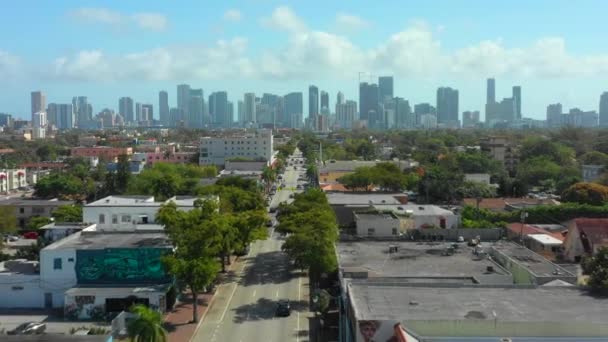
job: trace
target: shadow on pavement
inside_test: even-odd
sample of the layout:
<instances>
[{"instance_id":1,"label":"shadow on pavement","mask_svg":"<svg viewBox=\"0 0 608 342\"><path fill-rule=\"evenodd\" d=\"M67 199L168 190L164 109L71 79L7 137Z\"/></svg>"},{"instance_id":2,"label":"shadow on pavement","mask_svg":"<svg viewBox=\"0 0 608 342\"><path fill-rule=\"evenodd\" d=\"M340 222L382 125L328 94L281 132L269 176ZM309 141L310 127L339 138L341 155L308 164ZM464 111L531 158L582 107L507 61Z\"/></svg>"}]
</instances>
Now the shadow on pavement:
<instances>
[{"instance_id":1,"label":"shadow on pavement","mask_svg":"<svg viewBox=\"0 0 608 342\"><path fill-rule=\"evenodd\" d=\"M265 284L278 284L290 281L294 276L292 273L292 269L286 255L280 251L274 251L272 252L259 253L250 261L251 265L248 269L246 275L241 280L239 285L246 286Z\"/></svg>"},{"instance_id":2,"label":"shadow on pavement","mask_svg":"<svg viewBox=\"0 0 608 342\"><path fill-rule=\"evenodd\" d=\"M233 322L238 323L242 323L248 321L254 321L274 319L276 317L275 312L279 301L277 301L266 298L261 298L255 303L247 304L237 307L233 310L235 314L234 315ZM292 314L297 311L302 312L308 310L308 302L304 301L290 301Z\"/></svg>"}]
</instances>

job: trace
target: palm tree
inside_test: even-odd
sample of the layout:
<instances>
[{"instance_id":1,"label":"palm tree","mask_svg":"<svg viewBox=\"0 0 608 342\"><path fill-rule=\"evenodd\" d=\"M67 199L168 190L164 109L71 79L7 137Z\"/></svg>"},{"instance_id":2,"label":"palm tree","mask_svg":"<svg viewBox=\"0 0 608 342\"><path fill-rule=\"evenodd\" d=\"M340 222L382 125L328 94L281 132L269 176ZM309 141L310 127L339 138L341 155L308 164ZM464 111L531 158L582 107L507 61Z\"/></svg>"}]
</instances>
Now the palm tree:
<instances>
[{"instance_id":1,"label":"palm tree","mask_svg":"<svg viewBox=\"0 0 608 342\"><path fill-rule=\"evenodd\" d=\"M265 184L265 192L267 193L269 190L272 184L276 179L276 170L270 167L266 166L263 168L261 177Z\"/></svg>"},{"instance_id":2,"label":"palm tree","mask_svg":"<svg viewBox=\"0 0 608 342\"><path fill-rule=\"evenodd\" d=\"M142 304L138 304L131 307L130 311L138 316L137 318L128 323L127 330L129 338L134 342L167 342L167 331L162 326L162 316L158 311L153 310Z\"/></svg>"}]
</instances>

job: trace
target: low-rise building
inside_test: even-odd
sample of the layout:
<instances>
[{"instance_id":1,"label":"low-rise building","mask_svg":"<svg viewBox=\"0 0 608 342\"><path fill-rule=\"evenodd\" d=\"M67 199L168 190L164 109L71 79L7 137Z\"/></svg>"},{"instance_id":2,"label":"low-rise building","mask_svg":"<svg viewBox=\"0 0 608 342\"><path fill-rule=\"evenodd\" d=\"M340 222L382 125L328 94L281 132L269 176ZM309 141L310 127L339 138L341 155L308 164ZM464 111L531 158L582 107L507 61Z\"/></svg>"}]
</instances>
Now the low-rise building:
<instances>
[{"instance_id":1,"label":"low-rise building","mask_svg":"<svg viewBox=\"0 0 608 342\"><path fill-rule=\"evenodd\" d=\"M568 233L564 245L564 253L567 260L579 262L586 256L593 256L601 247L608 247L608 219L604 218L579 218L573 220L568 223Z\"/></svg>"},{"instance_id":2,"label":"low-rise building","mask_svg":"<svg viewBox=\"0 0 608 342\"><path fill-rule=\"evenodd\" d=\"M401 223L398 217L391 212L366 211L364 212L355 212L353 213L356 226L356 232L358 236L379 237L394 237L399 236L402 232Z\"/></svg>"},{"instance_id":3,"label":"low-rise building","mask_svg":"<svg viewBox=\"0 0 608 342\"><path fill-rule=\"evenodd\" d=\"M605 166L603 165L582 165L582 177L584 182L594 182L599 179L603 172L604 172Z\"/></svg>"},{"instance_id":4,"label":"low-rise building","mask_svg":"<svg viewBox=\"0 0 608 342\"><path fill-rule=\"evenodd\" d=\"M211 137L203 137L200 142L200 146L199 165L214 165L222 167L226 164L226 160L234 158L241 158L253 160L262 159L269 165L273 163L273 138L272 131L268 130L260 130L254 133L245 133Z\"/></svg>"},{"instance_id":5,"label":"low-rise building","mask_svg":"<svg viewBox=\"0 0 608 342\"><path fill-rule=\"evenodd\" d=\"M121 155L125 155L129 156L133 153L133 149L130 147L117 147L99 146L94 147L75 147L71 149L71 155L75 157L97 157L101 160L109 161L117 159Z\"/></svg>"},{"instance_id":6,"label":"low-rise building","mask_svg":"<svg viewBox=\"0 0 608 342\"><path fill-rule=\"evenodd\" d=\"M319 167L319 182L323 184L339 183L338 179L346 175L351 174L358 168L363 167L372 167L382 162L393 163L402 170L410 169L419 166L418 162L411 160L399 160L377 161L363 161L355 160L351 161L333 160L328 160L323 166Z\"/></svg>"},{"instance_id":7,"label":"low-rise building","mask_svg":"<svg viewBox=\"0 0 608 342\"><path fill-rule=\"evenodd\" d=\"M561 203L557 200L548 198L544 199L532 198L482 198L478 205L477 198L467 198L463 199L463 204L473 207L479 206L480 209L485 209L496 212L507 212L539 206L554 205L560 205Z\"/></svg>"},{"instance_id":8,"label":"low-rise building","mask_svg":"<svg viewBox=\"0 0 608 342\"><path fill-rule=\"evenodd\" d=\"M18 225L22 229L26 227L30 219L37 216L50 218L53 212L57 207L65 205L71 205L75 203L72 201L60 201L55 199L51 200L35 200L29 199L11 198L13 199L0 200L0 206L9 207L13 208Z\"/></svg>"},{"instance_id":9,"label":"low-rise building","mask_svg":"<svg viewBox=\"0 0 608 342\"><path fill-rule=\"evenodd\" d=\"M192 162L193 158L198 154L195 152L175 152L171 153L161 152L155 153L146 153L146 161L149 165L153 165L158 162L183 164Z\"/></svg>"},{"instance_id":10,"label":"low-rise building","mask_svg":"<svg viewBox=\"0 0 608 342\"><path fill-rule=\"evenodd\" d=\"M23 167L19 169L0 169L0 193L7 193L19 189L19 188L27 186L27 178L26 171Z\"/></svg>"}]
</instances>

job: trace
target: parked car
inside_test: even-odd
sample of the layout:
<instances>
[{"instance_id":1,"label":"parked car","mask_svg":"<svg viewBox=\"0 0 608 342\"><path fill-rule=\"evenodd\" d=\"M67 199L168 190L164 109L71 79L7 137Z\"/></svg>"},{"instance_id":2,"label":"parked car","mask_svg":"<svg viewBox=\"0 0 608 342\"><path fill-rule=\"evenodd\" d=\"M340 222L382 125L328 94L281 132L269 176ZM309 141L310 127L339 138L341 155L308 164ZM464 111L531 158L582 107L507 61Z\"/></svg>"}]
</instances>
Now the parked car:
<instances>
[{"instance_id":1,"label":"parked car","mask_svg":"<svg viewBox=\"0 0 608 342\"><path fill-rule=\"evenodd\" d=\"M39 236L37 232L27 232L22 235L24 239L38 239Z\"/></svg>"},{"instance_id":2,"label":"parked car","mask_svg":"<svg viewBox=\"0 0 608 342\"><path fill-rule=\"evenodd\" d=\"M276 316L282 317L286 317L290 316L291 312L290 302L287 300L280 300L277 305L276 312L275 311Z\"/></svg>"},{"instance_id":3,"label":"parked car","mask_svg":"<svg viewBox=\"0 0 608 342\"><path fill-rule=\"evenodd\" d=\"M7 335L36 335L43 334L46 328L46 324L38 322L27 322L21 324L14 329L7 331Z\"/></svg>"}]
</instances>

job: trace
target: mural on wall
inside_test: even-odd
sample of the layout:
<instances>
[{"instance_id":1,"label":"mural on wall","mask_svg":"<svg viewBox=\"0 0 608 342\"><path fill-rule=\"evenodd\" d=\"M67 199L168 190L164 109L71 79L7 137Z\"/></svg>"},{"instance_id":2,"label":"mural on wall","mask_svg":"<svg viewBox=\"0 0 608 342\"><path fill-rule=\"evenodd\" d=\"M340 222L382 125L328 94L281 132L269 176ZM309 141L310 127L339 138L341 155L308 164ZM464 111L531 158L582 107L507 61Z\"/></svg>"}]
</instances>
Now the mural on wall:
<instances>
[{"instance_id":1,"label":"mural on wall","mask_svg":"<svg viewBox=\"0 0 608 342\"><path fill-rule=\"evenodd\" d=\"M409 342L410 338L406 340L403 334L398 333L400 324L399 322L395 321L362 320L358 320L358 327L356 342Z\"/></svg>"},{"instance_id":2,"label":"mural on wall","mask_svg":"<svg viewBox=\"0 0 608 342\"><path fill-rule=\"evenodd\" d=\"M125 249L85 250L78 250L76 268L77 279L79 284L112 283L117 282L122 284L131 283L152 283L167 282L172 281L170 277L164 270L160 260L162 255L169 252L169 249L149 248Z\"/></svg>"}]
</instances>

